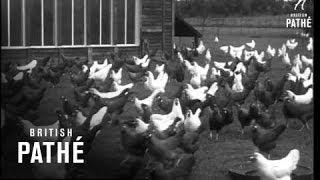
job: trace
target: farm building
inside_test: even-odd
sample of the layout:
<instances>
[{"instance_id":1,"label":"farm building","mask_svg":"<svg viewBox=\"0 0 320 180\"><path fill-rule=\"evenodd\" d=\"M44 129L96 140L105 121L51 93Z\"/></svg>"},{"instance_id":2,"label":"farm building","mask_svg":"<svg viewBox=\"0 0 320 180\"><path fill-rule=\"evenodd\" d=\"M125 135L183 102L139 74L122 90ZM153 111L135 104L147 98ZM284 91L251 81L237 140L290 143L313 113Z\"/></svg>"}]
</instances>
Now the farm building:
<instances>
[{"instance_id":1,"label":"farm building","mask_svg":"<svg viewBox=\"0 0 320 180\"><path fill-rule=\"evenodd\" d=\"M61 54L68 56L74 56L98 60L104 58L108 52L112 52L116 46L122 52L134 55L141 55L147 46L151 50L159 49L168 53L172 53L173 35L185 36L184 32L187 32L187 36L192 36L194 29L180 19L176 22L184 22L175 24L176 18L174 12L174 0L163 0L159 1L147 0L39 0L1 0L1 24L2 28L1 43L1 59L6 60L23 61L46 56L57 57ZM198 32L195 32L195 40L200 37ZM174 33L175 28L179 31Z\"/></svg>"},{"instance_id":2,"label":"farm building","mask_svg":"<svg viewBox=\"0 0 320 180\"><path fill-rule=\"evenodd\" d=\"M174 32L174 23L175 19L174 10L174 0L161 0L157 1L151 0L1 0L1 23L2 27L1 48L1 56L2 60L11 60L24 61L49 56L58 58L60 54L97 60L105 58L108 52L112 52L116 46L122 52L134 55L141 55L147 46L150 50L158 49L172 54L172 47Z\"/></svg>"}]
</instances>

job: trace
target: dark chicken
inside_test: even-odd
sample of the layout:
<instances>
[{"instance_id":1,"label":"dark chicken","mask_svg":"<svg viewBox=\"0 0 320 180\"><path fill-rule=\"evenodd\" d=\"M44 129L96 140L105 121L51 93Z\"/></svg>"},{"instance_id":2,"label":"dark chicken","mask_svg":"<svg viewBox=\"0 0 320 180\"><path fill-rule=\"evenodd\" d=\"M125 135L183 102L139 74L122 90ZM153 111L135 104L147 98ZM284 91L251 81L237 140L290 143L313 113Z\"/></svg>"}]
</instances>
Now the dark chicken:
<instances>
[{"instance_id":1,"label":"dark chicken","mask_svg":"<svg viewBox=\"0 0 320 180\"><path fill-rule=\"evenodd\" d=\"M257 146L261 152L267 153L270 160L270 151L276 147L276 141L281 134L285 131L286 127L283 123L275 128L270 130L266 130L257 125L255 125L253 126L252 135L252 140L255 146Z\"/></svg>"},{"instance_id":2,"label":"dark chicken","mask_svg":"<svg viewBox=\"0 0 320 180\"><path fill-rule=\"evenodd\" d=\"M269 128L273 128L276 124L275 119L275 109L274 107L270 113L267 111L263 112L259 107L258 105L253 103L253 104L250 105L249 112L250 116L252 116L258 124L264 128L269 129Z\"/></svg>"},{"instance_id":3,"label":"dark chicken","mask_svg":"<svg viewBox=\"0 0 320 180\"><path fill-rule=\"evenodd\" d=\"M238 119L240 123L242 130L241 128L241 132L242 136L244 134L244 130L245 126L250 126L251 123L254 118L253 117L249 112L249 109L242 108L240 104L236 104L237 114Z\"/></svg>"},{"instance_id":4,"label":"dark chicken","mask_svg":"<svg viewBox=\"0 0 320 180\"><path fill-rule=\"evenodd\" d=\"M309 129L308 121L313 118L314 106L312 101L311 103L306 105L298 104L292 101L291 99L287 98L286 98L283 105L282 111L286 119L286 124L288 128L289 124L289 119L291 118L295 118L301 121L303 124L302 129L301 127L300 132L305 126Z\"/></svg>"},{"instance_id":5,"label":"dark chicken","mask_svg":"<svg viewBox=\"0 0 320 180\"><path fill-rule=\"evenodd\" d=\"M287 74L282 77L282 78L277 84L273 84L271 80L270 79L266 79L264 83L260 82L259 81L256 88L254 91L255 98L265 105L266 108L269 108L269 106L276 103L280 98L283 93L283 90L288 78L288 74Z\"/></svg>"},{"instance_id":6,"label":"dark chicken","mask_svg":"<svg viewBox=\"0 0 320 180\"><path fill-rule=\"evenodd\" d=\"M209 119L210 137L211 140L212 138L212 132L214 129L217 133L216 134L216 140L220 139L219 138L219 133L223 127L232 123L233 121L233 116L232 111L226 108L219 108L215 103L212 110L209 106L209 114L210 112Z\"/></svg>"},{"instance_id":7,"label":"dark chicken","mask_svg":"<svg viewBox=\"0 0 320 180\"><path fill-rule=\"evenodd\" d=\"M70 117L70 116L74 116L76 113L76 111L74 110L78 109L78 106L71 104L65 96L61 96L61 99L60 97L62 104L62 106L64 113Z\"/></svg>"}]
</instances>

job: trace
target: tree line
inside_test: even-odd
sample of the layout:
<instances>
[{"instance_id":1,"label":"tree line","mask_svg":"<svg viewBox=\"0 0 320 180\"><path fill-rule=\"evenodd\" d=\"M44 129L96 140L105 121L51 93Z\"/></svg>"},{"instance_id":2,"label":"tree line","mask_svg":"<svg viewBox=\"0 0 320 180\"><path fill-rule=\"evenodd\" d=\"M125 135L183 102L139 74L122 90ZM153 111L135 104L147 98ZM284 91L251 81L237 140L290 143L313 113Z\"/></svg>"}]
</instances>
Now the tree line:
<instances>
[{"instance_id":1,"label":"tree line","mask_svg":"<svg viewBox=\"0 0 320 180\"><path fill-rule=\"evenodd\" d=\"M276 15L280 15L285 14L294 13L294 5L298 0L290 2L285 2L282 0L176 0L176 13L183 17L200 17L204 18L211 17L234 17L243 16ZM312 14L313 8L313 0L307 0L304 8L306 13Z\"/></svg>"}]
</instances>

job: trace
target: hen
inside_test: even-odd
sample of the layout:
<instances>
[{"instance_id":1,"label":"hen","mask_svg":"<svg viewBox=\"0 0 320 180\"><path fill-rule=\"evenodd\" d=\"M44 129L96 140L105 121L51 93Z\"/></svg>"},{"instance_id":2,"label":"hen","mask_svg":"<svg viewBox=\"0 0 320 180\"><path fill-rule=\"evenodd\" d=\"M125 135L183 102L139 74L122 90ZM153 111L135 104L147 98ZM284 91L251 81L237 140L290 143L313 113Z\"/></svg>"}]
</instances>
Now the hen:
<instances>
[{"instance_id":1,"label":"hen","mask_svg":"<svg viewBox=\"0 0 320 180\"><path fill-rule=\"evenodd\" d=\"M281 134L285 131L286 127L284 124L282 124L273 129L269 130L264 129L257 125L254 125L252 131L252 140L255 146L259 147L259 151L264 152L268 154L268 158L270 159L270 151L274 149L276 146L276 141Z\"/></svg>"},{"instance_id":2,"label":"hen","mask_svg":"<svg viewBox=\"0 0 320 180\"><path fill-rule=\"evenodd\" d=\"M211 140L212 138L212 131L215 130L216 130L216 140L220 139L219 138L219 133L223 127L232 123L233 121L233 116L232 111L226 108L223 108L221 109L216 105L214 103L213 108L212 110L211 107L208 108L210 113L209 118L210 137Z\"/></svg>"},{"instance_id":3,"label":"hen","mask_svg":"<svg viewBox=\"0 0 320 180\"><path fill-rule=\"evenodd\" d=\"M294 149L289 152L287 156L281 159L277 160L270 160L266 159L263 155L257 152L255 152L253 157L250 158L258 169L260 176L262 180L291 180L291 176L292 171L296 169L300 158L300 154L299 150L295 149Z\"/></svg>"}]
</instances>

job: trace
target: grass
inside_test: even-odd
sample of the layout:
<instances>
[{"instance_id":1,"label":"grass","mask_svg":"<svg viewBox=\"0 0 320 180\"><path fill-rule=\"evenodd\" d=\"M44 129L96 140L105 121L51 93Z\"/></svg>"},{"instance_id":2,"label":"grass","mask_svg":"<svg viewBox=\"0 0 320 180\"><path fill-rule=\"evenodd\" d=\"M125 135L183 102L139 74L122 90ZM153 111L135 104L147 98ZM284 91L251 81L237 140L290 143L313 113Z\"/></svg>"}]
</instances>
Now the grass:
<instances>
[{"instance_id":1,"label":"grass","mask_svg":"<svg viewBox=\"0 0 320 180\"><path fill-rule=\"evenodd\" d=\"M239 135L240 125L236 118L233 124L224 128L220 135L222 141L210 141L208 131L203 132L199 141L201 145L199 149L195 154L196 162L189 179L198 180L226 180L230 179L228 175L228 169L234 165L246 161L256 148L253 145L247 128L244 136ZM126 173L127 170L119 166L120 162L125 158L125 152L120 144L120 136L119 127L114 127L106 126L100 133L94 141L92 149L89 154L89 158L87 164L90 177L101 177L114 178ZM268 43L273 47L278 48L290 37L295 35L291 31L285 32L278 32L273 29L268 30L264 29L257 30L255 36L249 33L245 35L239 35L239 32L232 33L231 29L225 28L225 32L222 28L219 35L220 41L218 47L213 41L217 29L211 28L205 28L203 34L204 44L211 49L214 60L221 61L226 61L225 57L218 49L219 46L230 44L236 46L249 42L253 39L256 41L258 50L266 50ZM300 122L292 120L291 123L291 128L288 129L280 136L277 147L272 153L272 158L280 158L286 155L291 149L296 148L300 150L301 154L301 159L298 163L312 168L313 152L313 148L312 133L306 129L301 132L294 130L300 128ZM39 125L46 125L51 124L56 121L55 108L62 108L59 98L62 94L73 101L73 87L68 77L64 76L61 80L61 83L55 88L48 88L38 110L40 118L32 123ZM20 140L15 137L20 132L16 132L4 144L3 156L6 159L11 159L10 163L6 163L2 171L11 176L20 177L32 177L30 169L31 165L27 163L22 165L16 164L17 158L16 142ZM275 59L272 67L272 71L263 76L269 76L274 80L279 80L285 72L280 60ZM134 88L139 99L147 97L150 93L144 90L141 84L137 84ZM131 104L127 103L124 114L135 114ZM281 111L281 104L279 104L277 110L277 120L283 122L284 120ZM169 83L165 92L171 94L176 87L174 83ZM191 41L187 39L182 39L180 44L190 44ZM302 39L298 39L300 45L304 48L306 41ZM126 72L125 77L124 84L129 83ZM307 54L302 48L297 50L303 54ZM200 65L204 64L200 56L199 61ZM252 96L249 96L247 104L252 100ZM155 113L161 112L155 106ZM43 85L50 86L48 83L42 81ZM88 112L88 109L83 110ZM312 130L314 125L311 125ZM152 68L154 69L154 63Z\"/></svg>"},{"instance_id":2,"label":"grass","mask_svg":"<svg viewBox=\"0 0 320 180\"><path fill-rule=\"evenodd\" d=\"M247 129L244 137L241 137L240 131L241 129L240 124L236 119L233 124L223 129L220 136L224 141L215 142L208 139L210 133L206 132L201 135L201 148L195 153L196 159L196 164L191 174L190 179L205 180L229 180L228 169L235 164L248 161L248 158L256 148L254 147L250 137L250 133ZM268 44L275 48L280 48L287 39L292 37L296 37L299 42L299 45L295 51L290 53L290 58L299 53L312 57L313 55L305 50L307 43L305 39L297 38L296 35L296 30L286 29L250 28L233 28L205 27L203 32L201 27L196 27L203 35L202 39L206 47L210 48L213 60L220 61L226 61L225 57L222 52L217 49L221 46L228 45L239 46L254 39L256 42L256 49L260 51L267 49ZM305 129L301 132L296 131L302 126L298 120L292 120L290 127L279 138L276 149L271 154L272 159L282 158L291 150L295 148L299 150L301 154L301 158L299 164L312 168L313 164L313 127L310 132ZM262 79L268 76L274 81L278 81L287 72L280 59L276 58L272 64L272 71L258 78ZM186 45L190 47L192 43L193 38L176 38L175 40L177 45ZM284 122L284 118L282 112L282 103L276 104L276 116L278 122ZM217 33L219 40L219 44L214 43L214 38ZM252 93L248 98L245 105L252 101Z\"/></svg>"}]
</instances>

